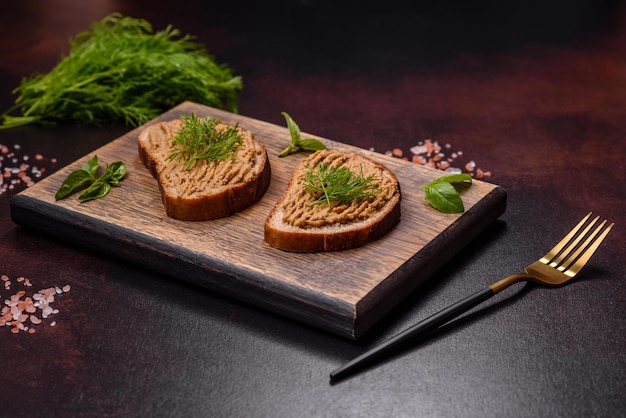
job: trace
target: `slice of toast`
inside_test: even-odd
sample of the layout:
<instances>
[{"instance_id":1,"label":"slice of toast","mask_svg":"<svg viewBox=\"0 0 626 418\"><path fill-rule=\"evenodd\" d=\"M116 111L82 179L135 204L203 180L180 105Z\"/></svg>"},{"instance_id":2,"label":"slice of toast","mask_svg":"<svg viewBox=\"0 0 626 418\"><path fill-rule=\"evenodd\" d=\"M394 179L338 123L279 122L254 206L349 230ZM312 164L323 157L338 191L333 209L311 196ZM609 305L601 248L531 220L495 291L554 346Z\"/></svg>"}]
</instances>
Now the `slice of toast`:
<instances>
[{"instance_id":1,"label":"slice of toast","mask_svg":"<svg viewBox=\"0 0 626 418\"><path fill-rule=\"evenodd\" d=\"M207 220L229 216L250 206L261 199L269 186L271 175L270 165L265 147L255 139L252 133L239 127L236 128L241 136L240 146L233 153L232 158L212 161L202 160L195 161L188 170L184 170L184 161L169 157L173 142L178 131L184 127L181 118L148 126L138 136L138 148L140 159L153 176L157 179L166 213L169 217L181 220ZM215 129L227 129L230 125L219 123Z\"/></svg>"},{"instance_id":2,"label":"slice of toast","mask_svg":"<svg viewBox=\"0 0 626 418\"><path fill-rule=\"evenodd\" d=\"M282 250L294 252L315 252L343 250L362 246L379 238L386 233L401 219L401 197L400 188L397 178L389 169L367 157L353 153L323 150L314 153L301 161L294 171L286 190L267 217L264 228L264 240L271 246ZM372 195L343 202L326 201L307 189L306 180L307 172L314 171L319 164L328 167L347 167L354 174L372 178L371 185L376 188Z\"/></svg>"}]
</instances>

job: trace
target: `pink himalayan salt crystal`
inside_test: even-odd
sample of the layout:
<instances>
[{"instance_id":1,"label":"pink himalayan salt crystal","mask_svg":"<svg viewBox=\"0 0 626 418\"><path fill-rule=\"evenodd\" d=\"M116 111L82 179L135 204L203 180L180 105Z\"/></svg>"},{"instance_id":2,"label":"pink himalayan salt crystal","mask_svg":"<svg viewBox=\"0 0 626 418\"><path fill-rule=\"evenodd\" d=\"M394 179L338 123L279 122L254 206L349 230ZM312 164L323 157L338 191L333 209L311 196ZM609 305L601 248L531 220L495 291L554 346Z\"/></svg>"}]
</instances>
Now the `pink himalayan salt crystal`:
<instances>
[{"instance_id":1,"label":"pink himalayan salt crystal","mask_svg":"<svg viewBox=\"0 0 626 418\"><path fill-rule=\"evenodd\" d=\"M70 292L70 286L66 285L62 287L57 286L50 288L42 289L36 293L31 297L27 296L25 291L21 290L12 295L4 301L5 306L0 311L0 327L5 326L10 327L11 332L16 334L22 331L32 334L36 332L34 327L43 323L43 319L55 314L60 313L58 309L53 308L50 304L54 302L54 296L58 294ZM28 287L33 286L27 278L21 276L15 280L16 282ZM11 285L10 278L6 275L1 275L0 278L5 284L5 289L10 289ZM36 315L37 310L41 311L41 318ZM55 326L57 321L53 321L49 326Z\"/></svg>"}]
</instances>

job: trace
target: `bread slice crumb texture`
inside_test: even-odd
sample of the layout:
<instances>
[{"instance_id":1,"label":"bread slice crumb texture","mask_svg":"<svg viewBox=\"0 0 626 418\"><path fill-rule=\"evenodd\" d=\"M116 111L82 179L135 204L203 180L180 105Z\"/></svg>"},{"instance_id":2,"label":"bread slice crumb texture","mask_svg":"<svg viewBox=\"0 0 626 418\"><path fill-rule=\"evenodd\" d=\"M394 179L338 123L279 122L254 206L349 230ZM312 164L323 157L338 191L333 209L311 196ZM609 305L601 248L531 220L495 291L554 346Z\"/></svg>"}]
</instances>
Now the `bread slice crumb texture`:
<instances>
[{"instance_id":1,"label":"bread slice crumb texture","mask_svg":"<svg viewBox=\"0 0 626 418\"><path fill-rule=\"evenodd\" d=\"M309 160L294 173L294 180L295 184L292 193L288 194L282 205L284 223L299 228L317 228L329 225L346 224L371 218L390 200L397 191L397 182L395 178L387 174L387 169L355 154L347 154L335 151L325 151L313 154ZM307 171L316 167L324 162L331 167L343 166L364 177L373 176L372 186L380 191L374 196L330 205L317 202L317 197L305 190L303 184Z\"/></svg>"},{"instance_id":2,"label":"bread slice crumb texture","mask_svg":"<svg viewBox=\"0 0 626 418\"><path fill-rule=\"evenodd\" d=\"M243 136L241 145L231 158L216 161L196 160L188 171L181 170L181 163L174 159L167 159L170 148L157 145L159 151L164 153L160 159L161 166L159 174L164 186L168 188L178 195L185 197L193 197L205 194L210 190L216 190L225 186L247 182L255 176L255 168L258 162L253 136L250 132L239 129L239 133ZM162 125L156 135L163 135L170 141L182 126L179 119L168 125ZM221 124L216 127L216 131L226 129L229 125ZM163 144L168 142L158 138L156 144Z\"/></svg>"},{"instance_id":3,"label":"bread slice crumb texture","mask_svg":"<svg viewBox=\"0 0 626 418\"><path fill-rule=\"evenodd\" d=\"M273 247L289 251L304 252L331 251L358 247L374 240L386 233L400 218L400 187L396 176L384 166L366 157L353 153L325 150L316 152L301 162L296 168L285 191L266 220L265 231L265 241ZM330 206L325 202L319 202L317 196L308 191L305 186L306 173L321 164L327 164L332 167L347 167L351 172L366 177L372 176L372 186L377 189L374 195L356 199L346 202L332 202Z\"/></svg>"},{"instance_id":4,"label":"bread slice crumb texture","mask_svg":"<svg viewBox=\"0 0 626 418\"><path fill-rule=\"evenodd\" d=\"M225 159L209 161L203 159L195 160L188 170L183 169L183 162L174 158L169 158L173 140L179 130L184 127L180 118L148 127L139 135L139 153L144 164L158 181L167 214L173 218L185 220L205 220L227 216L246 208L260 199L269 186L270 174L269 162L265 147L256 140L251 132L241 128L236 128L241 137L241 142L231 157ZM221 123L216 126L215 130L226 130L230 125Z\"/></svg>"}]
</instances>

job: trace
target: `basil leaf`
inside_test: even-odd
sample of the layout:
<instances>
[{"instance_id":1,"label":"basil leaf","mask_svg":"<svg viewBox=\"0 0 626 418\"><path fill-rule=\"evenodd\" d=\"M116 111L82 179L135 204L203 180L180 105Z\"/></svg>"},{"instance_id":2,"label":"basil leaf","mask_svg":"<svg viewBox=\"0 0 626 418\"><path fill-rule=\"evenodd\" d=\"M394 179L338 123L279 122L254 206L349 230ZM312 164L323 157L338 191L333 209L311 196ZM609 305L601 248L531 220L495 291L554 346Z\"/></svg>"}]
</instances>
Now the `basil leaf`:
<instances>
[{"instance_id":1,"label":"basil leaf","mask_svg":"<svg viewBox=\"0 0 626 418\"><path fill-rule=\"evenodd\" d=\"M56 200L61 199L81 189L88 188L78 197L81 202L92 200L105 196L110 190L111 186L119 186L126 173L126 166L123 162L119 161L114 162L107 166L103 174L97 179L94 174L98 171L99 167L97 156L95 156L90 160L84 164L82 168L71 173L64 181L55 195Z\"/></svg>"},{"instance_id":2,"label":"basil leaf","mask_svg":"<svg viewBox=\"0 0 626 418\"><path fill-rule=\"evenodd\" d=\"M300 140L298 146L304 151L313 151L322 150L326 149L326 147L323 143L318 140L311 138L307 139Z\"/></svg>"},{"instance_id":3,"label":"basil leaf","mask_svg":"<svg viewBox=\"0 0 626 418\"><path fill-rule=\"evenodd\" d=\"M99 164L97 155L93 155L95 156L89 161L83 165L82 170L86 171L88 173L93 177L94 177L99 167Z\"/></svg>"},{"instance_id":4,"label":"basil leaf","mask_svg":"<svg viewBox=\"0 0 626 418\"><path fill-rule=\"evenodd\" d=\"M285 112L281 112L285 119L290 133L291 139L291 145L296 146L300 138L300 130L298 126L294 120Z\"/></svg>"},{"instance_id":5,"label":"basil leaf","mask_svg":"<svg viewBox=\"0 0 626 418\"><path fill-rule=\"evenodd\" d=\"M472 181L472 177L468 174L464 173L461 173L457 174L452 174L443 176L436 179L429 184L433 184L441 182L454 183L471 183Z\"/></svg>"},{"instance_id":6,"label":"basil leaf","mask_svg":"<svg viewBox=\"0 0 626 418\"><path fill-rule=\"evenodd\" d=\"M75 192L85 187L91 183L95 180L94 176L84 169L80 169L73 172L66 178L58 190L55 195L55 200L59 200L66 197Z\"/></svg>"},{"instance_id":7,"label":"basil leaf","mask_svg":"<svg viewBox=\"0 0 626 418\"><path fill-rule=\"evenodd\" d=\"M89 187L78 197L81 202L85 202L91 200L97 199L104 196L109 192L111 187L109 183L100 179L95 182Z\"/></svg>"},{"instance_id":8,"label":"basil leaf","mask_svg":"<svg viewBox=\"0 0 626 418\"><path fill-rule=\"evenodd\" d=\"M278 154L279 157L284 157L290 154L291 154L295 147L295 146L291 144Z\"/></svg>"},{"instance_id":9,"label":"basil leaf","mask_svg":"<svg viewBox=\"0 0 626 418\"><path fill-rule=\"evenodd\" d=\"M301 133L299 128L295 121L285 112L281 112L287 123L291 138L290 144L282 151L278 155L279 157L283 157L298 151L314 151L327 149L325 145L319 141L313 138L303 139L300 138Z\"/></svg>"},{"instance_id":10,"label":"basil leaf","mask_svg":"<svg viewBox=\"0 0 626 418\"><path fill-rule=\"evenodd\" d=\"M427 200L435 209L445 213L460 213L464 212L464 206L461 197L453 185L447 182L431 182L430 184L422 186Z\"/></svg>"},{"instance_id":11,"label":"basil leaf","mask_svg":"<svg viewBox=\"0 0 626 418\"><path fill-rule=\"evenodd\" d=\"M109 183L112 185L119 186L120 182L123 178L126 172L126 166L122 161L117 161L110 164L105 171L100 179Z\"/></svg>"}]
</instances>

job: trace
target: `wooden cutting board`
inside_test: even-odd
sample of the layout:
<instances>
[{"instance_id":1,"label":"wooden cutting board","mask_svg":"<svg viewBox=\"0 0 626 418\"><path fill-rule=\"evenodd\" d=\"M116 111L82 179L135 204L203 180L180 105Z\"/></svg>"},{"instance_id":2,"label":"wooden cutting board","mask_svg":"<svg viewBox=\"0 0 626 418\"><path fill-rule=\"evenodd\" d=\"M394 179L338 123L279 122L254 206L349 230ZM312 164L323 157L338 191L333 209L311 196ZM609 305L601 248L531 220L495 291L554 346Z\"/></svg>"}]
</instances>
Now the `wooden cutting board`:
<instances>
[{"instance_id":1,"label":"wooden cutting board","mask_svg":"<svg viewBox=\"0 0 626 418\"><path fill-rule=\"evenodd\" d=\"M462 214L442 214L428 205L419 186L444 174L440 171L319 137L329 148L360 153L385 165L397 175L402 189L402 220L382 239L360 248L339 252L306 254L285 252L269 247L263 240L263 227L266 216L285 189L293 169L305 154L296 154L283 158L276 156L291 140L287 128L185 101L148 124L178 118L181 113L214 117L249 130L267 147L272 171L271 185L261 201L249 208L228 218L197 222L173 220L165 215L157 183L140 161L137 150L137 138L143 127L138 128L94 151L15 196L11 202L12 219L19 225L53 235L104 255L131 261L177 279L185 280L302 322L354 339L361 335L504 212L506 205L506 193L501 187L477 180L461 195L467 210ZM121 187L115 188L103 199L82 203L74 196L57 202L53 197L67 174L79 168L95 154L104 165L120 159L127 164L128 174Z\"/></svg>"}]
</instances>

